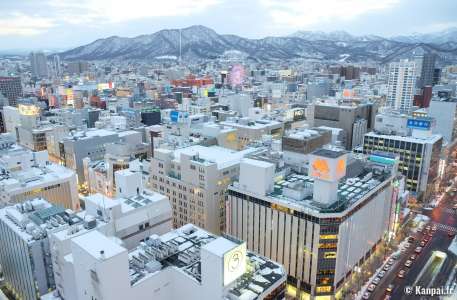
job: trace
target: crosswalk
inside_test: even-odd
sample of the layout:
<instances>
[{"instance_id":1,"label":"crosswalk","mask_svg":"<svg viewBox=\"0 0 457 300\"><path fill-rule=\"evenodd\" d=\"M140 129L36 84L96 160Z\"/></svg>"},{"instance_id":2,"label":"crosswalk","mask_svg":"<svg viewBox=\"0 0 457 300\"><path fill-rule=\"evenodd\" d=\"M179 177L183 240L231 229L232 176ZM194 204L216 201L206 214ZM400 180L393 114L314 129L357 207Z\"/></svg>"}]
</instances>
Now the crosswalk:
<instances>
[{"instance_id":1,"label":"crosswalk","mask_svg":"<svg viewBox=\"0 0 457 300\"><path fill-rule=\"evenodd\" d=\"M441 230L443 231L457 233L457 228L449 225L433 222L432 221L432 226L436 225L437 229L437 230Z\"/></svg>"}]
</instances>

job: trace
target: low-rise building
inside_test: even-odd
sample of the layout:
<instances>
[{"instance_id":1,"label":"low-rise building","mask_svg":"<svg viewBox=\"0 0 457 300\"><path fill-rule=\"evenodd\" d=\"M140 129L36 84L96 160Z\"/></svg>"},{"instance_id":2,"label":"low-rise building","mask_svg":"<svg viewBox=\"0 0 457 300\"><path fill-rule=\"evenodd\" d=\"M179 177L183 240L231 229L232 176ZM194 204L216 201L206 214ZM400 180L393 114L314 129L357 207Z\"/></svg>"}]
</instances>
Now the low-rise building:
<instances>
[{"instance_id":1,"label":"low-rise building","mask_svg":"<svg viewBox=\"0 0 457 300\"><path fill-rule=\"evenodd\" d=\"M8 144L10 145L0 150L0 206L10 205L37 197L44 197L54 204L58 204L66 208L79 210L79 203L75 172L63 166L50 162L46 151L33 152L15 144Z\"/></svg>"},{"instance_id":2,"label":"low-rise building","mask_svg":"<svg viewBox=\"0 0 457 300\"><path fill-rule=\"evenodd\" d=\"M72 274L64 279L73 280L66 283L74 288L75 295L65 294L66 300L90 299L164 299L168 300L189 299L209 300L218 299L284 299L286 273L282 266L256 254L246 251L246 244L238 240L215 236L190 224L159 236L154 234L136 248L130 251L96 230L74 238L71 242L71 252L66 257L65 274ZM42 298L46 300L63 299L51 292Z\"/></svg>"}]
</instances>

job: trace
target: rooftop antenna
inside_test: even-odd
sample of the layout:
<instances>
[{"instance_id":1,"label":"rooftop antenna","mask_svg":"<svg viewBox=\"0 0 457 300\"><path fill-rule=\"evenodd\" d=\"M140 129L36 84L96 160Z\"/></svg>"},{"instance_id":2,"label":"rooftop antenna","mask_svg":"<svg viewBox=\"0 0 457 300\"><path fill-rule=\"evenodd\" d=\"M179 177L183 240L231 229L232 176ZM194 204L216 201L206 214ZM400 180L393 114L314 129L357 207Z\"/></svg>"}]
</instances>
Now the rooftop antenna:
<instances>
[{"instance_id":1,"label":"rooftop antenna","mask_svg":"<svg viewBox=\"0 0 457 300\"><path fill-rule=\"evenodd\" d=\"M179 32L179 61L178 59L179 64L181 64L182 54L182 30L180 27Z\"/></svg>"}]
</instances>

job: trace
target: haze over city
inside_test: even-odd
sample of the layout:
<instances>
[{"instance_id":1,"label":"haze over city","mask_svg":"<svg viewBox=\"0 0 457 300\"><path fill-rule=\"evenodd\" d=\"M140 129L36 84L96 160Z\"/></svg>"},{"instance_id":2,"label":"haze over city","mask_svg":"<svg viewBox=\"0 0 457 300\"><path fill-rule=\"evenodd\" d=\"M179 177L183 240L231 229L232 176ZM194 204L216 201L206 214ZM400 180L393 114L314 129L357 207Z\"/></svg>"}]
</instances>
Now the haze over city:
<instances>
[{"instance_id":1,"label":"haze over city","mask_svg":"<svg viewBox=\"0 0 457 300\"><path fill-rule=\"evenodd\" d=\"M457 299L457 30L455 0L37 0L0 1L0 300L366 300Z\"/></svg>"}]
</instances>

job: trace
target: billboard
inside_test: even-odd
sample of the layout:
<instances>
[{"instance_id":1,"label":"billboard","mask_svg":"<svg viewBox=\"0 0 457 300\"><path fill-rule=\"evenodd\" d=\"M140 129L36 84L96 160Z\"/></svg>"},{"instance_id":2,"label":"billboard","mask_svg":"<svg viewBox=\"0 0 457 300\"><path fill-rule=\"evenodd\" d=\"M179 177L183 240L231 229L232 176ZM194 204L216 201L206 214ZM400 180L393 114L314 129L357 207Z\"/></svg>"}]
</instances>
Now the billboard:
<instances>
[{"instance_id":1,"label":"billboard","mask_svg":"<svg viewBox=\"0 0 457 300\"><path fill-rule=\"evenodd\" d=\"M338 157L333 158L310 154L309 171L309 176L313 177L313 178L332 182L336 181L340 179L346 175L346 169L347 155L345 154Z\"/></svg>"},{"instance_id":2,"label":"billboard","mask_svg":"<svg viewBox=\"0 0 457 300\"><path fill-rule=\"evenodd\" d=\"M305 120L306 118L305 113L305 109L303 108L295 108L294 111L293 115L293 119L294 121Z\"/></svg>"},{"instance_id":3,"label":"billboard","mask_svg":"<svg viewBox=\"0 0 457 300\"><path fill-rule=\"evenodd\" d=\"M170 114L170 118L172 122L178 122L179 116L179 112L177 111L171 111Z\"/></svg>"},{"instance_id":4,"label":"billboard","mask_svg":"<svg viewBox=\"0 0 457 300\"><path fill-rule=\"evenodd\" d=\"M106 83L101 83L97 84L97 89L100 91L106 90L114 88L114 83L110 82Z\"/></svg>"},{"instance_id":5,"label":"billboard","mask_svg":"<svg viewBox=\"0 0 457 300\"><path fill-rule=\"evenodd\" d=\"M228 285L237 279L241 276L246 272L246 253L247 255L246 243L243 243L225 253L223 258L224 262L224 271L223 278L224 286Z\"/></svg>"},{"instance_id":6,"label":"billboard","mask_svg":"<svg viewBox=\"0 0 457 300\"><path fill-rule=\"evenodd\" d=\"M187 112L175 111L171 111L170 114L170 120L175 123L180 122L182 122L189 117L189 113Z\"/></svg>"},{"instance_id":7,"label":"billboard","mask_svg":"<svg viewBox=\"0 0 457 300\"><path fill-rule=\"evenodd\" d=\"M429 130L431 127L431 120L425 119L413 119L413 118L407 120L407 126L408 128L425 130Z\"/></svg>"}]
</instances>

